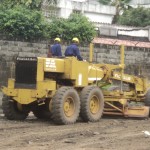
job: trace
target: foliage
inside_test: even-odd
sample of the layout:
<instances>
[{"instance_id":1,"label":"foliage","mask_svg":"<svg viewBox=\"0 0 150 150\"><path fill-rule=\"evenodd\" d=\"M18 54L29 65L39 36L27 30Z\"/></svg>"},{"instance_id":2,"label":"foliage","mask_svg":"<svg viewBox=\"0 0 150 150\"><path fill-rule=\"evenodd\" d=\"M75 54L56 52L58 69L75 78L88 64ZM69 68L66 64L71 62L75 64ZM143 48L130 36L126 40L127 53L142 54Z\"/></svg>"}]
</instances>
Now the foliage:
<instances>
[{"instance_id":1,"label":"foliage","mask_svg":"<svg viewBox=\"0 0 150 150\"><path fill-rule=\"evenodd\" d=\"M105 5L111 5L116 7L116 15L114 16L113 23L116 23L121 12L122 11L128 10L126 9L131 7L128 5L131 0L99 0L99 2Z\"/></svg>"},{"instance_id":2,"label":"foliage","mask_svg":"<svg viewBox=\"0 0 150 150\"><path fill-rule=\"evenodd\" d=\"M115 6L120 5L118 6L123 6L123 7L128 4L131 0L98 0L99 2L105 5L110 5Z\"/></svg>"},{"instance_id":3,"label":"foliage","mask_svg":"<svg viewBox=\"0 0 150 150\"><path fill-rule=\"evenodd\" d=\"M15 38L20 37L23 39L28 39L26 40L37 38L54 38L58 36L62 38L62 39L66 41L70 40L74 37L78 37L79 38L81 42L87 42L91 41L94 37L96 33L95 28L91 22L89 22L87 18L81 14L72 14L68 19L58 18L52 18L51 22L46 21L41 12L34 7L34 9L31 9L31 7L28 7L27 2L36 2L36 5L37 3L43 0L26 0L28 1L22 0L16 0L12 1L8 0L3 0L3 4L6 4L4 5L0 5L0 32L4 33L7 37L11 37ZM7 3L10 2L9 4Z\"/></svg>"},{"instance_id":4,"label":"foliage","mask_svg":"<svg viewBox=\"0 0 150 150\"><path fill-rule=\"evenodd\" d=\"M96 35L95 28L91 22L89 22L87 18L81 14L71 14L69 18L67 19L53 19L50 25L49 35L53 38L57 36L61 37L64 40L70 41L73 37L77 37L79 38L81 42L90 42L94 37Z\"/></svg>"},{"instance_id":5,"label":"foliage","mask_svg":"<svg viewBox=\"0 0 150 150\"><path fill-rule=\"evenodd\" d=\"M35 37L45 37L46 35L47 24L44 19L42 15L41 16L41 12L37 11L34 10L34 11L27 9L26 8L21 6L18 6L11 9L5 10L0 10L0 23L1 21L0 27L0 31L4 33L9 37L22 37L25 39L32 39Z\"/></svg>"},{"instance_id":6,"label":"foliage","mask_svg":"<svg viewBox=\"0 0 150 150\"><path fill-rule=\"evenodd\" d=\"M51 39L55 38L56 37L61 37L62 39L66 39L66 32L67 28L66 30L67 24L67 20L63 18L52 18L52 21L50 23L48 33Z\"/></svg>"},{"instance_id":7,"label":"foliage","mask_svg":"<svg viewBox=\"0 0 150 150\"><path fill-rule=\"evenodd\" d=\"M40 9L42 5L42 3L55 4L57 4L58 0L1 0L1 4L5 7L9 8L13 8L15 6L22 5L28 7L26 8L35 9Z\"/></svg>"},{"instance_id":8,"label":"foliage","mask_svg":"<svg viewBox=\"0 0 150 150\"><path fill-rule=\"evenodd\" d=\"M104 5L110 5L111 1L112 0L99 0L100 3Z\"/></svg>"},{"instance_id":9,"label":"foliage","mask_svg":"<svg viewBox=\"0 0 150 150\"><path fill-rule=\"evenodd\" d=\"M125 11L123 15L119 17L118 23L124 25L134 26L138 26L142 27L150 25L150 9L148 9L141 7L137 7L139 8L132 9Z\"/></svg>"}]
</instances>

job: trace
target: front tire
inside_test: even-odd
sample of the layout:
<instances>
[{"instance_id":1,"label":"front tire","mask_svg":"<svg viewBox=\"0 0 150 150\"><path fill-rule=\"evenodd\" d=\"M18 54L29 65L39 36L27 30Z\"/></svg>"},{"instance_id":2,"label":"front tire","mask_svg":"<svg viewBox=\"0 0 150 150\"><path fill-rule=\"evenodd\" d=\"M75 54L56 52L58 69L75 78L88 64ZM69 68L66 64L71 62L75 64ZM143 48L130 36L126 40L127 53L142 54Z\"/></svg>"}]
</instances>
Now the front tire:
<instances>
[{"instance_id":1,"label":"front tire","mask_svg":"<svg viewBox=\"0 0 150 150\"><path fill-rule=\"evenodd\" d=\"M29 112L28 111L26 112L21 110L22 106L22 105L11 99L9 99L11 98L4 95L2 99L2 106L3 112L6 118L10 120L25 120L27 117Z\"/></svg>"},{"instance_id":2,"label":"front tire","mask_svg":"<svg viewBox=\"0 0 150 150\"><path fill-rule=\"evenodd\" d=\"M80 109L80 100L78 94L76 90L70 87L60 87L62 88L58 89L54 96L52 100L52 117L55 123L58 124L64 125L67 124L71 124L75 123L78 118Z\"/></svg>"},{"instance_id":3,"label":"front tire","mask_svg":"<svg viewBox=\"0 0 150 150\"><path fill-rule=\"evenodd\" d=\"M82 90L80 98L81 100L81 110L80 114L82 119L84 120L82 121L89 122L87 121L94 122L99 121L99 120L101 117L103 112L104 106L104 98L102 92L99 88L100 87L92 86L88 86L86 87Z\"/></svg>"}]
</instances>

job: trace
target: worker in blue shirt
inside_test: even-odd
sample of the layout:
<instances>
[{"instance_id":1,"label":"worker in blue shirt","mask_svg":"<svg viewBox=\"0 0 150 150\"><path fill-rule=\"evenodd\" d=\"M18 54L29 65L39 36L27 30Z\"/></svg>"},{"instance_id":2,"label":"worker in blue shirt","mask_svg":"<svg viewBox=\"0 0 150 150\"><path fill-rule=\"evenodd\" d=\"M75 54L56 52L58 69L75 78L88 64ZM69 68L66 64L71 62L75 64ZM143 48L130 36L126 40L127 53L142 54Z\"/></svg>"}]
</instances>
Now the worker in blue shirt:
<instances>
[{"instance_id":1,"label":"worker in blue shirt","mask_svg":"<svg viewBox=\"0 0 150 150\"><path fill-rule=\"evenodd\" d=\"M53 57L54 56L62 56L61 48L60 41L61 41L60 38L55 38L54 40L54 44L51 48L50 50Z\"/></svg>"},{"instance_id":2,"label":"worker in blue shirt","mask_svg":"<svg viewBox=\"0 0 150 150\"><path fill-rule=\"evenodd\" d=\"M77 57L78 60L83 61L83 59L80 55L80 52L78 47L79 41L79 39L75 37L75 38L72 39L72 44L69 46L67 48L65 52L65 56L72 56Z\"/></svg>"}]
</instances>

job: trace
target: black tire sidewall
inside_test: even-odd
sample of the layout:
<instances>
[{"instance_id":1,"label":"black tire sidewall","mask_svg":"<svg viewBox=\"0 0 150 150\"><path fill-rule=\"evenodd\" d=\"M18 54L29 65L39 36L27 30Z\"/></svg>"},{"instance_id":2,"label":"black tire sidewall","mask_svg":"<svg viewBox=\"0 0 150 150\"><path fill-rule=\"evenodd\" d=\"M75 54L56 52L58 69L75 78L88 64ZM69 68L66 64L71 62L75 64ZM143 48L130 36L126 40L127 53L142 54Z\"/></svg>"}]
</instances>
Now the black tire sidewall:
<instances>
[{"instance_id":1,"label":"black tire sidewall","mask_svg":"<svg viewBox=\"0 0 150 150\"><path fill-rule=\"evenodd\" d=\"M146 106L150 106L150 90L149 88L145 96L145 100L144 101Z\"/></svg>"},{"instance_id":2,"label":"black tire sidewall","mask_svg":"<svg viewBox=\"0 0 150 150\"><path fill-rule=\"evenodd\" d=\"M78 116L79 111L78 110L80 109L80 105L78 104L80 104L79 100L79 96L77 94L74 90L75 89L70 89L67 91L66 92L63 98L63 105L65 101L65 100L68 96L73 98L75 107L74 115L72 117L68 118L65 114L64 109L62 110L63 112L63 117L62 115L63 119L65 119L66 121L66 119L70 122L74 122Z\"/></svg>"},{"instance_id":3,"label":"black tire sidewall","mask_svg":"<svg viewBox=\"0 0 150 150\"><path fill-rule=\"evenodd\" d=\"M29 112L20 111L17 107L17 102L13 100L10 99L12 98L5 96L3 96L2 102L2 106L3 112L6 118L10 120L22 120L26 119L26 116L27 118Z\"/></svg>"},{"instance_id":4,"label":"black tire sidewall","mask_svg":"<svg viewBox=\"0 0 150 150\"><path fill-rule=\"evenodd\" d=\"M100 109L104 107L104 104L102 100L103 98L101 91L100 92L99 88L95 87L97 88L95 88L90 92L88 102L89 107L90 105L90 101L93 95L96 95L99 99L100 100L99 103L99 113L95 114L95 115L90 112L91 111L88 112L91 117L92 115L92 120L94 118L95 121L100 119L102 115L103 109Z\"/></svg>"},{"instance_id":5,"label":"black tire sidewall","mask_svg":"<svg viewBox=\"0 0 150 150\"><path fill-rule=\"evenodd\" d=\"M80 100L77 92L74 88L68 87L60 87L62 88L58 89L55 95L52 100L52 117L55 123L58 124L70 124L75 123L78 118L80 109ZM74 113L71 117L67 117L64 111L64 105L65 99L68 97L72 97L74 101L75 108Z\"/></svg>"},{"instance_id":6,"label":"black tire sidewall","mask_svg":"<svg viewBox=\"0 0 150 150\"><path fill-rule=\"evenodd\" d=\"M101 117L103 112L104 106L104 98L102 92L99 88L100 87L92 86L87 86L89 87L85 87L81 93L81 113L80 113L82 118L83 118L84 121L88 121L95 122L99 120L100 120ZM91 113L90 108L90 102L93 95L96 95L99 99L99 109L98 113L94 114Z\"/></svg>"}]
</instances>

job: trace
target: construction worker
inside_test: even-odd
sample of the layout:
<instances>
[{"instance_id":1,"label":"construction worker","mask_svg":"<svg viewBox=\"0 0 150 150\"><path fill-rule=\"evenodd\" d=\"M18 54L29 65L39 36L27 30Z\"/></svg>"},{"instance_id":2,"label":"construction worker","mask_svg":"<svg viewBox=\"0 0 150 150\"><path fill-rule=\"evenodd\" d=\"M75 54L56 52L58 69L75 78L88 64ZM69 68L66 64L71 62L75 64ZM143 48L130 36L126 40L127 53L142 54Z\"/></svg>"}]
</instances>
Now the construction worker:
<instances>
[{"instance_id":1,"label":"construction worker","mask_svg":"<svg viewBox=\"0 0 150 150\"><path fill-rule=\"evenodd\" d=\"M60 38L55 38L54 40L54 44L50 49L52 56L62 56L61 48L60 41L61 41Z\"/></svg>"},{"instance_id":2,"label":"construction worker","mask_svg":"<svg viewBox=\"0 0 150 150\"><path fill-rule=\"evenodd\" d=\"M72 44L69 46L67 48L65 52L65 56L72 56L77 57L78 60L83 61L83 59L80 55L80 52L78 47L79 41L79 39L75 37L75 38L72 39Z\"/></svg>"}]
</instances>

